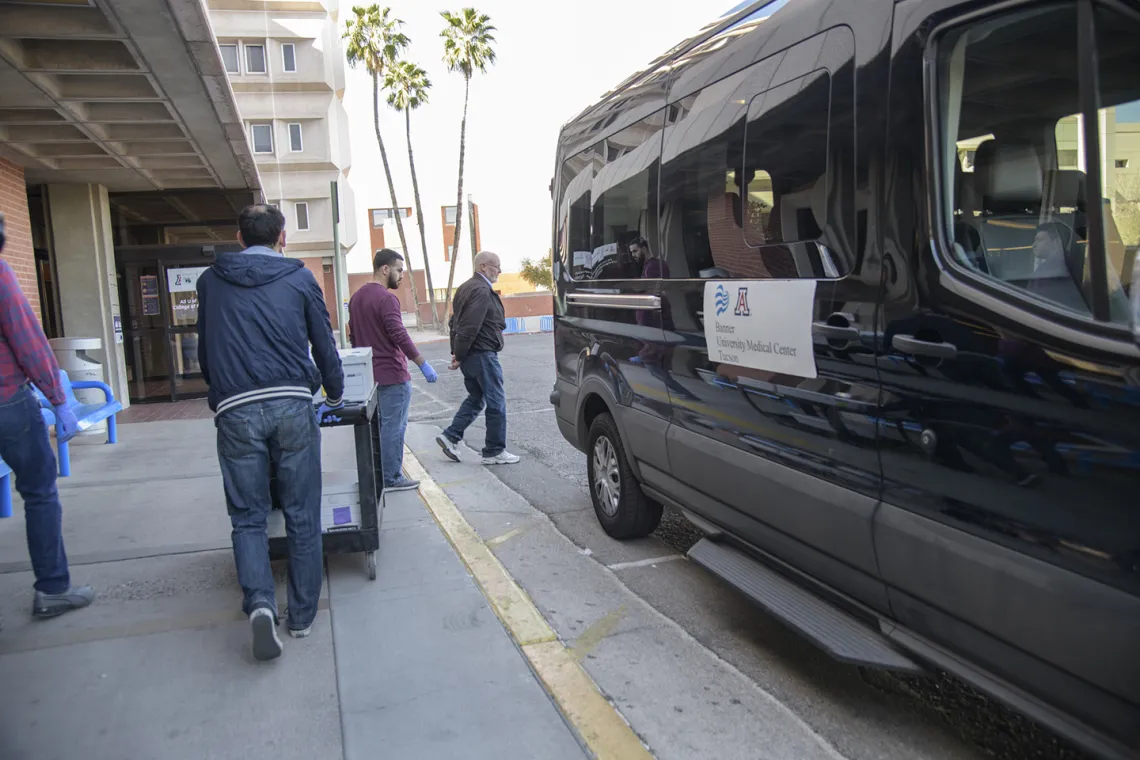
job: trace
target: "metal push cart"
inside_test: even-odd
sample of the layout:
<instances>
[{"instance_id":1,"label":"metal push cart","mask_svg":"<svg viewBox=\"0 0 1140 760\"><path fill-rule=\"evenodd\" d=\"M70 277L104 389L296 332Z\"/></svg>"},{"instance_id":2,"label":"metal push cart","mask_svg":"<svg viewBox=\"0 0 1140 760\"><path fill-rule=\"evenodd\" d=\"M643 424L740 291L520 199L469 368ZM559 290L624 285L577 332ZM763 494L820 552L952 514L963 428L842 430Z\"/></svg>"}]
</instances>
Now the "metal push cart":
<instances>
[{"instance_id":1,"label":"metal push cart","mask_svg":"<svg viewBox=\"0 0 1140 760\"><path fill-rule=\"evenodd\" d=\"M340 528L332 527L322 533L324 555L364 552L366 556L369 580L375 580L377 563L376 559L383 508L380 450L380 421L377 412L377 387L373 385L366 401L346 404L337 414L341 421L321 424L322 428L353 426L354 431L360 504L360 524ZM273 535L276 531L270 530L269 546L271 560L285 559L288 555L287 540L284 535ZM276 481L271 488L274 511L280 509L276 493Z\"/></svg>"}]
</instances>

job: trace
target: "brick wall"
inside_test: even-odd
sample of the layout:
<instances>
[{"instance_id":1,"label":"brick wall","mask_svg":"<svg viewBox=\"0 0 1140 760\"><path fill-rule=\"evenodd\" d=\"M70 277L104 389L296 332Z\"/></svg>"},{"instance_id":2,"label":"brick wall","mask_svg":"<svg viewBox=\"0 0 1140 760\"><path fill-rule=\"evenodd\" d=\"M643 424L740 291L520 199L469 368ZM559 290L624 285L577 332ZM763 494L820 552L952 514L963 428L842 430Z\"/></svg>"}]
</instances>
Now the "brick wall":
<instances>
[{"instance_id":1,"label":"brick wall","mask_svg":"<svg viewBox=\"0 0 1140 760\"><path fill-rule=\"evenodd\" d=\"M553 295L549 292L539 292L541 293L523 294L502 297L506 318L550 315L554 314L553 301Z\"/></svg>"},{"instance_id":2,"label":"brick wall","mask_svg":"<svg viewBox=\"0 0 1140 760\"><path fill-rule=\"evenodd\" d=\"M23 168L0 157L0 212L5 215L6 243L2 256L15 272L24 293L31 303L36 315L40 317L40 304L38 284Z\"/></svg>"}]
</instances>

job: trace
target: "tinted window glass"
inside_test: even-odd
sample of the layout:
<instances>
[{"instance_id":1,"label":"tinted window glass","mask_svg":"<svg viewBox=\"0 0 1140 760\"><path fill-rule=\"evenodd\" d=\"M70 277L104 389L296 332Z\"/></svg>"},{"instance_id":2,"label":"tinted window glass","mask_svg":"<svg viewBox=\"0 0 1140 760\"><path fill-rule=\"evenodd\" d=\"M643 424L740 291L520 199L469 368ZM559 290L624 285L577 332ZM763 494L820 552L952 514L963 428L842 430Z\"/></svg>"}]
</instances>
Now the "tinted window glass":
<instances>
[{"instance_id":1,"label":"tinted window glass","mask_svg":"<svg viewBox=\"0 0 1140 760\"><path fill-rule=\"evenodd\" d=\"M309 211L307 203L300 202L296 204L297 228L299 230L309 230Z\"/></svg>"},{"instance_id":2,"label":"tinted window glass","mask_svg":"<svg viewBox=\"0 0 1140 760\"><path fill-rule=\"evenodd\" d=\"M1100 120L1102 188L1097 192L1088 189L1078 73L1077 13L1075 3L1006 14L954 31L940 47L940 84L943 101L945 212L957 262L1033 297L1082 315L1091 315L1092 289L1087 243L1088 217L1099 206L1104 209L1110 314L1113 321L1128 322L1129 314L1125 285L1131 281L1128 237L1140 237L1140 227L1133 233L1126 220L1140 199L1129 201L1131 176L1115 162L1130 150L1131 128L1118 115L1136 119L1134 135L1140 139L1140 114L1129 116L1140 91L1140 46L1135 45L1140 26L1133 20L1100 9L1097 24L1102 91Z\"/></svg>"},{"instance_id":3,"label":"tinted window glass","mask_svg":"<svg viewBox=\"0 0 1140 760\"><path fill-rule=\"evenodd\" d=\"M575 279L586 277L592 268L590 189L595 175L602 164L601 154L592 147L565 161L560 176L560 204L558 229L559 259Z\"/></svg>"},{"instance_id":4,"label":"tinted window glass","mask_svg":"<svg viewBox=\"0 0 1140 760\"><path fill-rule=\"evenodd\" d=\"M668 269L658 256L657 194L660 164L660 137L664 111L630 126L603 142L601 152L606 159L592 179L590 196L592 201L590 267L584 267L581 276L588 279L620 279L669 277Z\"/></svg>"},{"instance_id":5,"label":"tinted window glass","mask_svg":"<svg viewBox=\"0 0 1140 760\"><path fill-rule=\"evenodd\" d=\"M676 123L667 128L662 184L662 211L667 262L674 278L822 278L843 275L848 267L838 266L826 247L816 242L822 237L829 194L828 175L830 76L823 70L768 89L745 101L718 84L675 104Z\"/></svg>"},{"instance_id":6,"label":"tinted window glass","mask_svg":"<svg viewBox=\"0 0 1140 760\"><path fill-rule=\"evenodd\" d=\"M559 256L575 279L606 280L668 277L668 267L659 256L657 196L660 170L661 132L664 122L664 110L644 119L565 161L560 175Z\"/></svg>"},{"instance_id":7,"label":"tinted window glass","mask_svg":"<svg viewBox=\"0 0 1140 760\"><path fill-rule=\"evenodd\" d=\"M296 67L295 46L291 43L287 43L282 45L283 66L284 72L293 73L297 71Z\"/></svg>"},{"instance_id":8,"label":"tinted window glass","mask_svg":"<svg viewBox=\"0 0 1140 760\"><path fill-rule=\"evenodd\" d=\"M292 152L300 152L303 150L302 127L301 123L292 123L288 126L290 141L290 148Z\"/></svg>"}]
</instances>

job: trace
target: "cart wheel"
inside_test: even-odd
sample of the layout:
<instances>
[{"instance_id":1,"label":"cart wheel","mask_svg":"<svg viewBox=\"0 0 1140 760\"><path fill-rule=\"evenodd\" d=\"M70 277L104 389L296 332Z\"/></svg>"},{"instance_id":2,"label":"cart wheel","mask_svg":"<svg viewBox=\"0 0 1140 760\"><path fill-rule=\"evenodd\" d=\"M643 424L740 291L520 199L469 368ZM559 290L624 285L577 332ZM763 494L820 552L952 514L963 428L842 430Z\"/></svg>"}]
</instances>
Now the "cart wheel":
<instances>
[{"instance_id":1,"label":"cart wheel","mask_svg":"<svg viewBox=\"0 0 1140 760\"><path fill-rule=\"evenodd\" d=\"M377 563L376 554L373 550L367 553L368 576L370 580L375 581L377 574Z\"/></svg>"}]
</instances>

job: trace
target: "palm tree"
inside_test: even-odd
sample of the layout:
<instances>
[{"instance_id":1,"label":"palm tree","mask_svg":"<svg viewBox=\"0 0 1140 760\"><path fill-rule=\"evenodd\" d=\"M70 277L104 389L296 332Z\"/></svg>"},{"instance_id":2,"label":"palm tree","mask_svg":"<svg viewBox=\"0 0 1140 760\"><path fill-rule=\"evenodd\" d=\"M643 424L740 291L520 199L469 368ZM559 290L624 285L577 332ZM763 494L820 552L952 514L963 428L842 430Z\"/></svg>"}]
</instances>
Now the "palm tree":
<instances>
[{"instance_id":1,"label":"palm tree","mask_svg":"<svg viewBox=\"0 0 1140 760\"><path fill-rule=\"evenodd\" d=\"M349 65L355 68L358 64L362 64L372 77L373 85L375 134L380 151L389 189L391 205L396 222L401 245L406 257L408 252L402 220L393 179L380 129L380 81L390 67L394 66L400 54L409 45L410 39L400 31L404 21L390 16L391 8L380 9L377 3L369 6L353 6L353 17L348 19L342 38L347 40L346 55ZM420 323L418 296L413 277L413 300L415 305L417 327Z\"/></svg>"},{"instance_id":2,"label":"palm tree","mask_svg":"<svg viewBox=\"0 0 1140 760\"><path fill-rule=\"evenodd\" d=\"M396 110L405 114L407 144L416 211L420 234L426 281L426 286L431 307L433 328L439 328L434 291L427 250L424 220L412 145L410 116L411 112L427 102L431 83L423 69L411 62L403 61L389 66L385 74L384 87L388 94L387 103ZM416 287L413 273L412 287L415 294Z\"/></svg>"},{"instance_id":3,"label":"palm tree","mask_svg":"<svg viewBox=\"0 0 1140 760\"><path fill-rule=\"evenodd\" d=\"M458 14L447 11L440 12L446 23L441 35L444 41L444 60L450 72L461 72L465 81L465 98L461 125L457 198L454 239L457 252L461 233L463 207L463 178L465 154L465 135L471 77L477 72L486 73L487 68L495 63L496 55L493 46L496 41L494 34L496 28L490 24L490 17L472 8L464 8ZM451 299L457 256L452 255L445 301L445 310Z\"/></svg>"}]
</instances>

